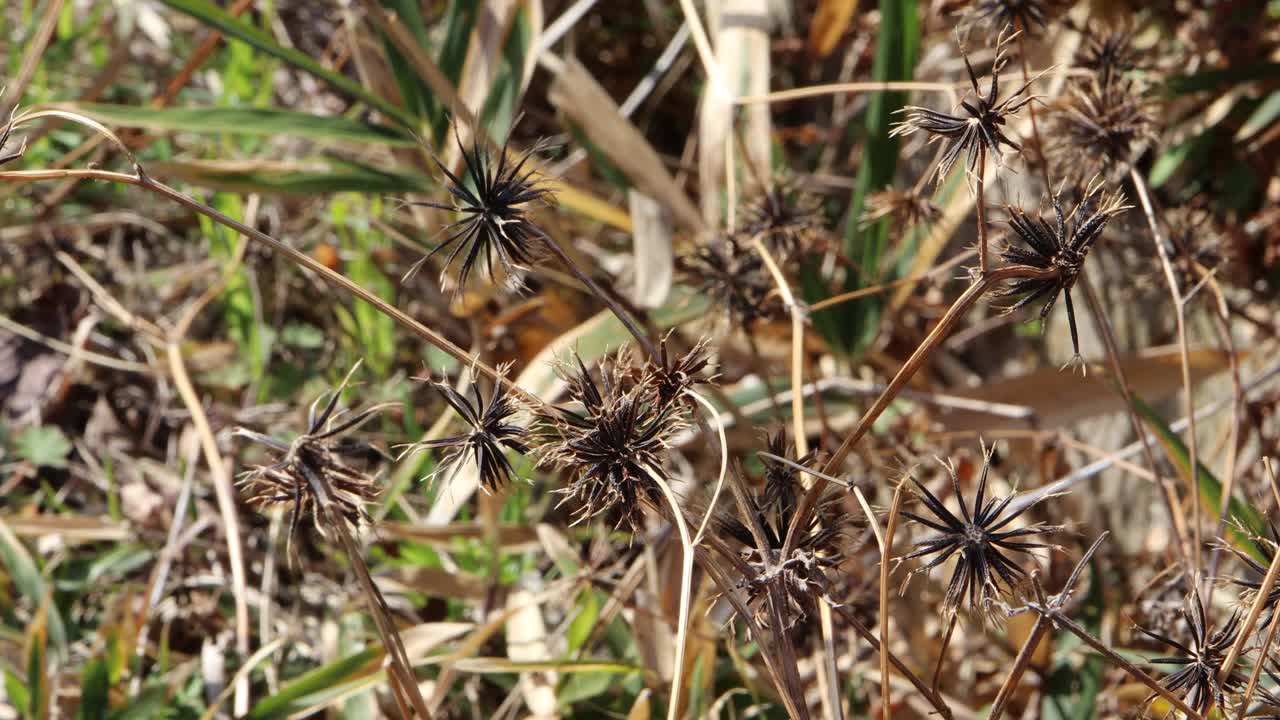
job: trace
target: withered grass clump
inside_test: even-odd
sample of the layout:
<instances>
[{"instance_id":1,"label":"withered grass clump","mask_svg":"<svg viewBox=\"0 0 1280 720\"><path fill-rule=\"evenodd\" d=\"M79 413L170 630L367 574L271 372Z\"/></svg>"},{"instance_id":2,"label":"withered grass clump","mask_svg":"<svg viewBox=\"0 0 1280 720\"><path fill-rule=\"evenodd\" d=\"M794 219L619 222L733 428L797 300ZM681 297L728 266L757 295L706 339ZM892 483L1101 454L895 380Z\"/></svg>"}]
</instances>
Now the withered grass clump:
<instances>
[{"instance_id":1,"label":"withered grass clump","mask_svg":"<svg viewBox=\"0 0 1280 720\"><path fill-rule=\"evenodd\" d=\"M664 401L658 391L661 384L635 380L629 369L633 360L624 348L610 361L602 363L598 382L579 357L559 368L569 387L569 396L582 409L561 407L540 412L540 443L537 448L544 465L563 471L566 477L562 502L571 504L577 522L615 510L619 513L618 525L626 525L634 531L640 527L643 505L660 512L664 509L662 494L649 474L662 469L673 436L688 425L682 406Z\"/></svg>"}]
</instances>

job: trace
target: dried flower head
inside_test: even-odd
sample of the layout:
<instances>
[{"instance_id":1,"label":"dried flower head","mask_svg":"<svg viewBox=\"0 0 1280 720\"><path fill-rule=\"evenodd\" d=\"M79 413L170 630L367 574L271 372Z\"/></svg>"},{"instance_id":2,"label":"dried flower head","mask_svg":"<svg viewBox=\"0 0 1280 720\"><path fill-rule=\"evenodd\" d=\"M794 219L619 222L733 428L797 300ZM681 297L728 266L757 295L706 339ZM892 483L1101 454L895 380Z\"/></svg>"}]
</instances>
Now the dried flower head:
<instances>
[{"instance_id":1,"label":"dried flower head","mask_svg":"<svg viewBox=\"0 0 1280 720\"><path fill-rule=\"evenodd\" d=\"M773 251L785 256L805 251L820 234L824 224L820 203L816 197L800 190L792 179L784 177L743 205L738 213L738 230L746 236L760 235Z\"/></svg>"},{"instance_id":2,"label":"dried flower head","mask_svg":"<svg viewBox=\"0 0 1280 720\"><path fill-rule=\"evenodd\" d=\"M1049 147L1050 152L1061 158L1060 167L1074 168L1073 177L1081 178L1102 172L1110 174L1127 172L1129 164L1140 154L1145 143L1153 137L1152 122L1146 103L1131 81L1123 80L1105 83L1092 80L1087 83L1073 85L1070 92L1053 113Z\"/></svg>"},{"instance_id":3,"label":"dried flower head","mask_svg":"<svg viewBox=\"0 0 1280 720\"><path fill-rule=\"evenodd\" d=\"M904 510L902 516L939 533L914 543L918 548L903 559L932 556L927 563L908 574L902 585L903 590L915 574L928 572L954 556L956 565L949 582L944 602L945 610L953 615L966 601L970 611L979 612L985 609L988 602L1012 590L1026 577L1026 573L1007 553L1031 554L1036 549L1053 549L1057 546L1022 539L1056 531L1061 528L1038 523L1010 530L1004 529L1035 504L1005 513L1015 495L987 499L987 486L992 450L985 450L972 511L964 499L954 464L949 461L941 463L949 475L960 507L959 517L953 513L919 481L911 478L920 492L920 498L932 517L927 518Z\"/></svg>"},{"instance_id":4,"label":"dried flower head","mask_svg":"<svg viewBox=\"0 0 1280 720\"><path fill-rule=\"evenodd\" d=\"M581 411L559 408L541 415L543 440L539 449L544 463L567 473L566 487L556 491L565 495L563 502L576 503L576 523L616 508L622 512L617 525L625 523L634 531L638 527L642 501L653 507L661 507L662 494L648 471L661 471L671 438L686 425L678 404L660 404L652 387L631 382L629 369L630 359L624 349L610 362L602 362L598 384L579 357L575 356L576 368L562 367L570 398L583 406Z\"/></svg>"},{"instance_id":5,"label":"dried flower head","mask_svg":"<svg viewBox=\"0 0 1280 720\"><path fill-rule=\"evenodd\" d=\"M829 595L833 579L828 575L846 556L850 525L849 516L840 505L841 493L831 486L803 516L798 515L798 500L805 490L798 477L801 472L817 473L813 468L818 458L814 450L794 460L794 447L782 430L768 439L768 452L760 454L765 466L764 491L749 495L746 508L739 507L740 513L749 512L752 516L722 520L721 527L724 533L742 543L741 561L748 569L740 584L760 625L767 628L773 624L765 607L771 586L778 588L787 603L779 614L787 629L794 629L807 619L818 601L835 602ZM791 548L786 547L788 535L795 532Z\"/></svg>"},{"instance_id":6,"label":"dried flower head","mask_svg":"<svg viewBox=\"0 0 1280 720\"><path fill-rule=\"evenodd\" d=\"M868 196L864 213L861 220L864 226L872 224L886 217L893 217L896 223L903 227L909 227L933 223L941 217L941 211L929 195L923 192L921 188L914 188L907 190L895 188L888 188Z\"/></svg>"},{"instance_id":7,"label":"dried flower head","mask_svg":"<svg viewBox=\"0 0 1280 720\"><path fill-rule=\"evenodd\" d=\"M1163 679L1162 685L1171 691L1182 693L1182 698L1193 710L1206 715L1212 706L1227 709L1227 693L1242 690L1248 679L1239 669L1239 665L1220 683L1218 678L1222 665L1240 630L1242 618L1239 612L1234 612L1220 628L1212 630L1207 620L1205 606L1198 592L1193 590L1187 598L1181 614L1189 632L1189 639L1185 645L1169 637L1138 626L1140 632L1176 650L1178 655L1151 659L1152 664L1170 665L1178 668Z\"/></svg>"},{"instance_id":8,"label":"dried flower head","mask_svg":"<svg viewBox=\"0 0 1280 720\"><path fill-rule=\"evenodd\" d=\"M315 412L322 397L310 407L306 432L289 443L252 430L237 428L235 434L282 453L282 457L274 464L256 467L242 474L238 482L246 502L257 507L284 505L290 506L289 537L290 544L303 516L309 516L320 535L328 537L327 518L340 518L354 532L369 521L364 505L377 498L378 491L374 478L347 462L348 458L367 457L371 451L368 444L351 440L348 435L391 404L376 405L345 418L337 408L341 394L358 366L358 363L334 391L321 412Z\"/></svg>"},{"instance_id":9,"label":"dried flower head","mask_svg":"<svg viewBox=\"0 0 1280 720\"><path fill-rule=\"evenodd\" d=\"M508 484L515 474L503 448L523 454L530 451L524 441L528 430L510 421L522 409L503 382L497 382L487 402L482 398L477 384L472 381L470 398L454 389L448 382L431 380L431 384L469 427L466 433L450 437L421 441L410 446L409 453L432 449L446 450L431 477L444 475L448 483L469 458L473 459L479 473L480 484L487 492L495 492ZM504 376L510 365L498 367L499 374Z\"/></svg>"},{"instance_id":10,"label":"dried flower head","mask_svg":"<svg viewBox=\"0 0 1280 720\"><path fill-rule=\"evenodd\" d=\"M1052 224L1041 217L1032 217L1019 207L1006 206L1013 234L1026 246L1009 244L1000 253L1007 263L1025 265L1044 270L1054 269L1058 273L1048 278L1022 278L1014 280L998 292L997 297L1020 297L1006 312L1012 312L1041 299L1047 300L1039 315L1042 320L1048 315L1060 294L1064 295L1074 354L1079 357L1078 336L1070 293L1078 277L1088 252L1111 218L1128 209L1119 193L1103 194L1099 184L1084 190L1083 198L1070 215L1065 215L1057 194L1052 197L1057 224Z\"/></svg>"},{"instance_id":11,"label":"dried flower head","mask_svg":"<svg viewBox=\"0 0 1280 720\"><path fill-rule=\"evenodd\" d=\"M1053 16L1058 10L1061 3L1056 0L977 0L971 6L969 12L971 18L984 22L991 29L1001 29L1012 27L1029 35L1045 29Z\"/></svg>"},{"instance_id":12,"label":"dried flower head","mask_svg":"<svg viewBox=\"0 0 1280 720\"><path fill-rule=\"evenodd\" d=\"M1075 56L1074 63L1077 67L1092 71L1097 82L1104 87L1113 81L1119 79L1126 73L1141 67L1138 53L1132 46L1134 31L1128 28L1103 31L1088 25L1082 32L1083 44Z\"/></svg>"},{"instance_id":13,"label":"dried flower head","mask_svg":"<svg viewBox=\"0 0 1280 720\"><path fill-rule=\"evenodd\" d=\"M774 293L775 287L760 257L752 248L744 246L732 236L719 236L700 243L691 254L683 257L682 263L691 279L701 285L702 292L711 298L712 302L725 308L732 323L748 332L757 321L770 315L781 307Z\"/></svg>"},{"instance_id":14,"label":"dried flower head","mask_svg":"<svg viewBox=\"0 0 1280 720\"><path fill-rule=\"evenodd\" d=\"M906 113L906 119L894 126L890 136L908 135L918 130L930 134L930 142L941 140L948 143L940 156L935 173L935 179L938 184L949 174L957 159L963 154L968 171L975 172L979 160L984 152L993 156L998 164L1002 159L1002 145L1018 150L1022 148L1002 131L1009 118L1037 98L1027 93L1034 79L1028 81L1007 97L1001 100L999 90L999 73L1007 62L1005 49L1012 36L1006 37L1003 32L999 40L988 92L984 95L979 88L977 76L966 54L964 60L974 92L973 102L961 101L963 113L954 115L916 106L906 106L900 112Z\"/></svg>"},{"instance_id":15,"label":"dried flower head","mask_svg":"<svg viewBox=\"0 0 1280 720\"><path fill-rule=\"evenodd\" d=\"M637 384L651 388L659 405L668 405L679 400L696 385L710 382L713 378L704 374L710 364L709 340L704 337L698 340L688 352L676 358L669 350L667 337L659 345L657 358L647 358L645 364L638 375Z\"/></svg>"},{"instance_id":16,"label":"dried flower head","mask_svg":"<svg viewBox=\"0 0 1280 720\"><path fill-rule=\"evenodd\" d=\"M493 279L495 256L511 283L518 285L522 273L535 254L534 241L544 236L543 231L526 215L532 204L549 201L552 191L541 183L536 170L527 168L528 160L544 146L536 144L517 157L510 156L505 142L495 162L479 138L474 139L469 152L462 144L461 137L456 137L464 162L463 177L456 176L438 157L434 161L447 179L446 185L452 197L451 202L415 201L406 204L453 211L463 217L444 227L446 239L411 268L410 275L438 252L449 250L441 272L442 285L455 260L461 260L455 289L460 293L474 268L483 260L487 276Z\"/></svg>"}]
</instances>

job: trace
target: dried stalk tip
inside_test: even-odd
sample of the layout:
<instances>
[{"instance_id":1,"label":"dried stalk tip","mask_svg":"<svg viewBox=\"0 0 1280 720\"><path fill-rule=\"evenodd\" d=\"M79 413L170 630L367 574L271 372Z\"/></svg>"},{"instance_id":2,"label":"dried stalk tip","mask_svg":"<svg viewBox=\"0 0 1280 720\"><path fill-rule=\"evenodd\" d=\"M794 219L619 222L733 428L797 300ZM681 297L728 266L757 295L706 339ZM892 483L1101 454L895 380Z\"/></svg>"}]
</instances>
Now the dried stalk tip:
<instances>
[{"instance_id":1,"label":"dried stalk tip","mask_svg":"<svg viewBox=\"0 0 1280 720\"><path fill-rule=\"evenodd\" d=\"M1009 244L1000 253L1006 263L1029 266L1042 270L1055 270L1057 274L1047 278L1023 278L1012 281L995 294L999 297L1020 297L1006 312L1013 312L1031 303L1043 299L1047 300L1038 315L1042 320L1048 316L1060 293L1064 296L1074 353L1077 358L1080 354L1078 336L1071 293L1089 250L1100 236L1109 220L1129 208L1120 193L1102 194L1100 184L1083 190L1083 198L1070 215L1065 215L1057 194L1052 198L1057 223L1051 224L1042 217L1032 217L1019 207L1005 206L1010 217L1008 223L1013 233L1025 246Z\"/></svg>"},{"instance_id":2,"label":"dried stalk tip","mask_svg":"<svg viewBox=\"0 0 1280 720\"><path fill-rule=\"evenodd\" d=\"M416 201L405 204L446 210L461 214L461 218L443 227L446 239L412 267L410 275L437 253L449 249L441 273L441 284L445 284L449 269L461 259L454 292L461 294L474 268L483 261L486 274L493 281L495 256L511 287L520 287L523 273L536 254L535 241L546 235L526 214L534 203L548 203L552 196L551 189L543 185L536 169L527 168L530 158L545 146L540 142L516 157L508 155L509 136L495 161L477 136L468 152L455 130L455 136L464 161L463 177L458 177L437 157L432 157L446 179L445 185L452 196L452 202Z\"/></svg>"},{"instance_id":3,"label":"dried stalk tip","mask_svg":"<svg viewBox=\"0 0 1280 720\"><path fill-rule=\"evenodd\" d=\"M653 383L636 382L629 355L624 348L611 360L600 363L600 383L596 382L578 355L574 358L576 366L561 366L571 399L582 406L580 411L561 407L540 415L542 443L538 449L543 463L566 472L568 485L556 491L564 495L562 502L575 504L575 523L618 509L621 514L616 526L627 525L634 533L641 523L642 503L661 512L666 505L660 490L645 469L661 470L673 436L687 425L679 404L661 402Z\"/></svg>"},{"instance_id":4,"label":"dried stalk tip","mask_svg":"<svg viewBox=\"0 0 1280 720\"><path fill-rule=\"evenodd\" d=\"M1038 523L1011 530L1004 529L1035 504L1004 514L1014 496L988 499L986 491L992 452L986 449L971 512L962 494L954 464L949 461L941 463L949 475L960 509L960 516L954 514L920 482L912 478L931 517L926 517L902 510L903 517L939 533L914 543L919 548L903 559L933 556L926 564L909 573L902 584L903 591L916 574L927 573L953 556L957 561L949 583L944 602L944 610L953 615L967 602L969 610L984 617L991 602L1012 591L1027 577L1027 573L1005 553L1011 552L1033 555L1035 549L1057 549L1055 545L1019 539L1038 536L1059 530L1059 526L1048 526Z\"/></svg>"},{"instance_id":5,"label":"dried stalk tip","mask_svg":"<svg viewBox=\"0 0 1280 720\"><path fill-rule=\"evenodd\" d=\"M501 381L497 382L487 402L482 397L473 377L470 398L454 389L448 382L431 380L431 384L468 426L466 433L444 438L419 441L408 448L410 454L432 449L444 451L437 466L431 474L431 480L443 475L448 484L468 459L473 460L478 471L481 487L488 492L495 492L508 485L515 473L504 448L526 455L531 450L526 443L527 429L510 421L523 409ZM497 367L500 377L505 377L510 364Z\"/></svg>"},{"instance_id":6,"label":"dried stalk tip","mask_svg":"<svg viewBox=\"0 0 1280 720\"><path fill-rule=\"evenodd\" d=\"M1083 45L1074 57L1074 64L1079 68L1093 72L1098 83L1104 87L1129 72L1142 67L1139 54L1132 46L1134 30L1126 28L1104 31L1088 26L1082 31Z\"/></svg>"},{"instance_id":7,"label":"dried stalk tip","mask_svg":"<svg viewBox=\"0 0 1280 720\"><path fill-rule=\"evenodd\" d=\"M1027 94L1033 79L1027 81L1008 97L1000 100L999 87L999 74L1007 62L1006 49L1008 42L1017 34L1007 35L1003 31L997 42L996 58L993 64L988 92L984 95L979 88L977 76L965 53L963 57L974 93L973 102L961 101L963 113L955 115L917 106L908 106L899 111L905 113L907 119L896 124L890 132L890 136L901 136L920 131L930 134L929 142L942 141L946 143L935 169L935 181L939 185L950 173L957 160L963 153L967 170L974 173L984 150L1000 164L1002 157L1002 145L1020 151L1021 146L1004 134L1003 128L1008 120L1036 98Z\"/></svg>"},{"instance_id":8,"label":"dried stalk tip","mask_svg":"<svg viewBox=\"0 0 1280 720\"><path fill-rule=\"evenodd\" d=\"M284 454L275 464L254 467L241 475L238 485L246 502L259 508L286 505L290 508L288 542L290 546L303 517L309 517L319 533L327 539L329 529L323 520L327 511L343 520L353 532L358 532L369 520L364 506L378 497L376 479L346 462L348 458L368 457L372 448L367 444L346 437L391 404L376 405L345 418L337 408L340 397L356 368L354 366L339 387L333 390L323 410L317 414L316 409L323 395L310 408L306 432L289 443L252 430L238 428L234 434Z\"/></svg>"}]
</instances>

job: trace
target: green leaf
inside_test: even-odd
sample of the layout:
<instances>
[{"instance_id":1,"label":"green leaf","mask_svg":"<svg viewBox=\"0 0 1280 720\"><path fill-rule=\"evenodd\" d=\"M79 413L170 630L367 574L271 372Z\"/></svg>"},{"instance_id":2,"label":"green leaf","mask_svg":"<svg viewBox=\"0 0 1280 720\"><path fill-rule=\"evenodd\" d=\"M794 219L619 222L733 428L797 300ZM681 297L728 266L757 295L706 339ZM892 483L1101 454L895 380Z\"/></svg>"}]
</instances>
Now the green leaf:
<instances>
[{"instance_id":1,"label":"green leaf","mask_svg":"<svg viewBox=\"0 0 1280 720\"><path fill-rule=\"evenodd\" d=\"M207 0L161 0L165 5L190 16L231 38L244 42L299 69L309 73L338 90L362 101L393 119L407 128L416 132L418 128L418 119L411 113L368 90L361 84L326 68L303 52L281 46L267 33L243 20L237 19Z\"/></svg>"},{"instance_id":2,"label":"green leaf","mask_svg":"<svg viewBox=\"0 0 1280 720\"><path fill-rule=\"evenodd\" d=\"M30 701L30 693L26 684L12 671L4 669L4 685L8 700L21 715L25 717L29 709Z\"/></svg>"},{"instance_id":3,"label":"green leaf","mask_svg":"<svg viewBox=\"0 0 1280 720\"><path fill-rule=\"evenodd\" d=\"M0 521L0 561L8 570L18 591L34 605L38 605L44 601L47 592L45 580L31 555L3 521ZM49 633L60 655L65 654L66 644L66 632L59 612L56 605L50 605L48 615L48 625Z\"/></svg>"},{"instance_id":4,"label":"green leaf","mask_svg":"<svg viewBox=\"0 0 1280 720\"><path fill-rule=\"evenodd\" d=\"M35 623L30 626L27 633L28 652L27 659L27 683L29 694L27 705L27 719L32 720L46 720L49 714L50 704L50 687L48 673L48 659L47 655L48 631L47 617L52 617L52 613L40 615Z\"/></svg>"},{"instance_id":5,"label":"green leaf","mask_svg":"<svg viewBox=\"0 0 1280 720\"><path fill-rule=\"evenodd\" d=\"M72 450L72 446L60 429L53 426L29 426L17 436L15 450L19 457L40 467L62 468L66 467L66 458Z\"/></svg>"},{"instance_id":6,"label":"green leaf","mask_svg":"<svg viewBox=\"0 0 1280 720\"><path fill-rule=\"evenodd\" d=\"M383 653L380 648L371 648L314 669L285 684L276 694L257 703L246 716L247 720L284 719L309 708L323 699L337 696L353 683L367 680L381 674L379 670Z\"/></svg>"},{"instance_id":7,"label":"green leaf","mask_svg":"<svg viewBox=\"0 0 1280 720\"><path fill-rule=\"evenodd\" d=\"M195 185L228 192L297 193L313 194L320 193L355 192L378 195L427 192L434 186L431 180L421 175L382 169L332 158L326 158L310 162L290 163L257 162L253 163L225 163L213 161L188 161L177 163L151 163L149 167L153 175L176 177Z\"/></svg>"},{"instance_id":8,"label":"green leaf","mask_svg":"<svg viewBox=\"0 0 1280 720\"><path fill-rule=\"evenodd\" d=\"M76 715L77 720L104 720L108 717L110 678L106 660L100 657L92 660L86 665L82 673L81 700Z\"/></svg>"},{"instance_id":9,"label":"green leaf","mask_svg":"<svg viewBox=\"0 0 1280 720\"><path fill-rule=\"evenodd\" d=\"M224 133L261 136L292 136L318 139L398 146L414 146L419 143L413 136L398 129L335 115L326 116L275 108L259 107L190 107L156 108L143 106L79 103L69 103L57 107L87 115L107 125L199 133Z\"/></svg>"},{"instance_id":10,"label":"green leaf","mask_svg":"<svg viewBox=\"0 0 1280 720\"><path fill-rule=\"evenodd\" d=\"M590 635L598 620L601 607L601 603L598 592L590 588L585 588L581 593L578 605L578 613L569 625L566 634L567 651L571 655L575 654L584 644Z\"/></svg>"},{"instance_id":11,"label":"green leaf","mask_svg":"<svg viewBox=\"0 0 1280 720\"><path fill-rule=\"evenodd\" d=\"M1228 502L1228 521L1225 526L1228 537L1237 548L1265 564L1269 561L1253 538L1267 536L1267 524L1259 512L1249 504L1233 496ZM1133 402L1135 409L1146 424L1156 435L1169 458L1185 479L1191 475L1189 450L1181 439L1155 411L1140 398L1134 395ZM1223 488L1221 483L1197 458L1196 469L1196 483L1203 508L1214 518L1218 517Z\"/></svg>"},{"instance_id":12,"label":"green leaf","mask_svg":"<svg viewBox=\"0 0 1280 720\"><path fill-rule=\"evenodd\" d=\"M1176 95L1207 91L1220 91L1229 86L1241 83L1262 80L1270 80L1280 76L1280 63L1258 63L1253 65L1201 72L1188 75L1173 76L1168 79L1166 86L1169 92Z\"/></svg>"},{"instance_id":13,"label":"green leaf","mask_svg":"<svg viewBox=\"0 0 1280 720\"><path fill-rule=\"evenodd\" d=\"M862 218L868 196L891 184L895 176L900 140L889 135L893 113L905 106L908 96L905 92L879 92L870 95L866 114L864 151L845 223L845 254L854 261L863 274L851 271L845 282L845 291L857 290L882 281L878 276L883 257L888 247L890 228L888 218L864 228ZM882 82L911 80L920 38L917 6L915 0L880 0L881 19L872 71L873 79ZM872 338L878 327L883 297L869 296L814 314L814 323L830 341L847 352L856 351ZM815 268L807 268L804 280L806 296L810 301L820 300L828 295Z\"/></svg>"}]
</instances>

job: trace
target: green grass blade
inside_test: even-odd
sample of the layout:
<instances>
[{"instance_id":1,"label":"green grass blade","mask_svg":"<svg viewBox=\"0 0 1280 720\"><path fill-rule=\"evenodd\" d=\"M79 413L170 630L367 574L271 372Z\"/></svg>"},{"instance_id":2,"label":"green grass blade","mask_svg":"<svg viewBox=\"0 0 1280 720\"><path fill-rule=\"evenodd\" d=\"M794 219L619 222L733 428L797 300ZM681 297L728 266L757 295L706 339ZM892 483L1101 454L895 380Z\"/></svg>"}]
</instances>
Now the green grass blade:
<instances>
[{"instance_id":1,"label":"green grass blade","mask_svg":"<svg viewBox=\"0 0 1280 720\"><path fill-rule=\"evenodd\" d=\"M862 269L866 278L852 272L846 280L845 290L852 291L881 282L877 275L889 242L890 222L887 218L864 228L862 218L868 196L892 183L896 170L900 140L888 136L894 113L905 104L908 96L902 92L881 92L870 95L865 119L865 142L863 155L846 220L844 253ZM920 37L917 7L914 0L880 0L881 21L872 71L874 81L884 82L912 79ZM814 314L814 323L832 343L848 352L854 352L872 338L878 325L883 297L869 296ZM822 299L826 294L816 272L810 268L804 279L806 297L811 301Z\"/></svg>"},{"instance_id":2,"label":"green grass blade","mask_svg":"<svg viewBox=\"0 0 1280 720\"><path fill-rule=\"evenodd\" d=\"M48 591L48 586L35 561L21 542L4 523L0 520L0 562L6 567L14 585L20 593L36 606L43 602ZM67 636L60 612L56 605L51 604L48 613L48 634L60 656L65 656L67 644Z\"/></svg>"},{"instance_id":3,"label":"green grass blade","mask_svg":"<svg viewBox=\"0 0 1280 720\"><path fill-rule=\"evenodd\" d=\"M435 184L428 178L419 174L387 170L332 158L321 158L314 162L296 163L189 161L168 163L150 163L147 168L158 177L177 178L194 185L223 191L243 193L325 193L354 192L377 195L428 192Z\"/></svg>"},{"instance_id":4,"label":"green grass blade","mask_svg":"<svg viewBox=\"0 0 1280 720\"><path fill-rule=\"evenodd\" d=\"M1268 524L1258 511L1249 504L1233 496L1228 503L1228 520L1225 526L1228 539L1239 549L1250 554L1263 563L1268 562L1252 537L1266 537ZM1177 468L1184 479L1190 476L1190 453L1183 441L1151 407L1135 395L1133 401L1135 409L1146 424L1156 435L1172 464ZM1219 516L1223 488L1221 482L1197 459L1196 468L1196 483L1203 508L1215 519ZM1242 531L1237 524L1247 529Z\"/></svg>"},{"instance_id":5,"label":"green grass blade","mask_svg":"<svg viewBox=\"0 0 1280 720\"><path fill-rule=\"evenodd\" d=\"M294 49L281 46L268 34L260 29L234 17L206 0L161 0L166 6L188 15L232 38L242 41L297 68L313 75L337 90L366 103L409 129L417 131L419 127L418 118L412 113L373 93L357 82L326 68L306 54Z\"/></svg>"},{"instance_id":6,"label":"green grass blade","mask_svg":"<svg viewBox=\"0 0 1280 720\"><path fill-rule=\"evenodd\" d=\"M413 136L398 129L340 116L327 116L274 108L242 107L191 107L155 108L147 106L136 106L84 103L67 103L57 107L87 115L107 125L142 128L154 130L206 133L223 133L272 137L283 135L317 139L397 146L414 146L418 144Z\"/></svg>"},{"instance_id":7,"label":"green grass blade","mask_svg":"<svg viewBox=\"0 0 1280 720\"><path fill-rule=\"evenodd\" d=\"M384 652L379 646L340 659L307 672L284 685L276 694L262 700L250 710L245 720L271 720L287 718L310 708L327 696L337 696L338 691L353 683L368 679L378 674Z\"/></svg>"}]
</instances>

